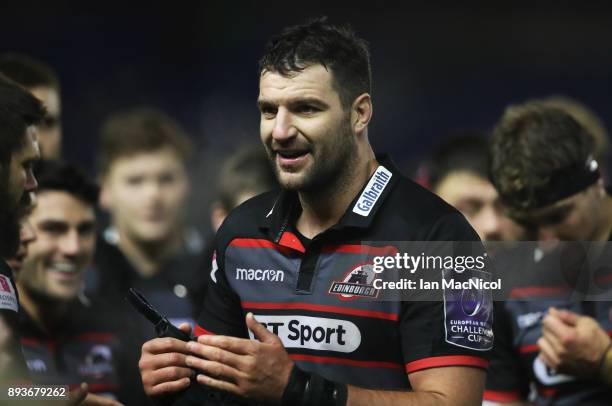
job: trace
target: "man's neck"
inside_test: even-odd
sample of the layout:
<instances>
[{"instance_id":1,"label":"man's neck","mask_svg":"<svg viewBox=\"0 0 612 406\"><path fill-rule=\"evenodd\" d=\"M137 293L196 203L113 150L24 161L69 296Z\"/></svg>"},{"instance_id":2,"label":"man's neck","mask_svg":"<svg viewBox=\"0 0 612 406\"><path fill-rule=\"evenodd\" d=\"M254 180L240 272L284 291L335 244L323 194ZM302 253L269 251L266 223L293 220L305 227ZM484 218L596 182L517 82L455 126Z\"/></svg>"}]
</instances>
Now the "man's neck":
<instances>
[{"instance_id":1,"label":"man's neck","mask_svg":"<svg viewBox=\"0 0 612 406\"><path fill-rule=\"evenodd\" d=\"M366 155L367 159L357 160L358 166L345 171L344 176L339 177L336 182L330 185L324 190L309 194L310 193L298 192L302 210L296 225L299 232L306 237L311 239L336 224L345 213L349 205L377 168L378 164L371 149Z\"/></svg>"},{"instance_id":2,"label":"man's neck","mask_svg":"<svg viewBox=\"0 0 612 406\"><path fill-rule=\"evenodd\" d=\"M17 288L19 293L20 305L23 309L39 328L47 334L52 335L56 332L61 330L61 325L67 316L70 305L70 301L64 301L49 299L28 290L18 283Z\"/></svg>"},{"instance_id":3,"label":"man's neck","mask_svg":"<svg viewBox=\"0 0 612 406\"><path fill-rule=\"evenodd\" d=\"M151 277L160 271L163 264L166 260L176 254L182 248L184 243L181 229L177 228L168 238L160 241L150 242L137 241L124 232L118 229L119 237L118 247L130 263L139 274L144 277Z\"/></svg>"}]
</instances>

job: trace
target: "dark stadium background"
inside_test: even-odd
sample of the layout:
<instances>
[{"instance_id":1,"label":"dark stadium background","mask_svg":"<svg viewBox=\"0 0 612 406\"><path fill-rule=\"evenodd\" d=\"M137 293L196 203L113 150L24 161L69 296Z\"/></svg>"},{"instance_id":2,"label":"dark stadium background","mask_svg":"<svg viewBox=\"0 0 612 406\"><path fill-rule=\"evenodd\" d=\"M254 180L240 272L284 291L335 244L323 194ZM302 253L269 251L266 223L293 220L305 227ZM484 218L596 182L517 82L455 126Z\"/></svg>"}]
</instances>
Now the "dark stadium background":
<instances>
[{"instance_id":1,"label":"dark stadium background","mask_svg":"<svg viewBox=\"0 0 612 406\"><path fill-rule=\"evenodd\" d=\"M102 122L111 112L137 105L154 105L168 112L179 121L198 142L194 199L200 221L206 221L204 206L210 197L219 160L243 141L258 142L258 115L255 105L257 90L257 61L266 39L287 25L303 22L308 17L327 14L333 22L349 22L371 43L374 80L374 118L369 136L379 151L391 151L396 161L405 167L423 157L433 145L453 130L490 128L507 104L545 95L565 94L583 101L601 115L609 129L612 125L612 3L553 1L525 2L450 2L446 5L382 1L360 2L230 1L220 2L102 3L98 7L75 2L25 2L5 2L0 9L0 51L22 51L44 60L57 69L63 86L64 157L94 173L95 137Z\"/></svg>"}]
</instances>

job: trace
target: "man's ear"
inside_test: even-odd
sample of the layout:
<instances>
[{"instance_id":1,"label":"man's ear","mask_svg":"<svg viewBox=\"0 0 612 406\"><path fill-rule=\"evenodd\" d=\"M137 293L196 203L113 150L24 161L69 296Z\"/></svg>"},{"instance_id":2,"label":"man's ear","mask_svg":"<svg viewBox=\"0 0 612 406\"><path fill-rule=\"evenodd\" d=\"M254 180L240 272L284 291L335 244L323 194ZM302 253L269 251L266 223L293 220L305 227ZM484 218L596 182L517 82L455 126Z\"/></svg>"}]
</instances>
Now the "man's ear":
<instances>
[{"instance_id":1,"label":"man's ear","mask_svg":"<svg viewBox=\"0 0 612 406\"><path fill-rule=\"evenodd\" d=\"M354 133L362 133L367 127L371 119L373 112L373 108L371 98L368 93L363 93L355 99L351 107L351 122L353 129Z\"/></svg>"}]
</instances>

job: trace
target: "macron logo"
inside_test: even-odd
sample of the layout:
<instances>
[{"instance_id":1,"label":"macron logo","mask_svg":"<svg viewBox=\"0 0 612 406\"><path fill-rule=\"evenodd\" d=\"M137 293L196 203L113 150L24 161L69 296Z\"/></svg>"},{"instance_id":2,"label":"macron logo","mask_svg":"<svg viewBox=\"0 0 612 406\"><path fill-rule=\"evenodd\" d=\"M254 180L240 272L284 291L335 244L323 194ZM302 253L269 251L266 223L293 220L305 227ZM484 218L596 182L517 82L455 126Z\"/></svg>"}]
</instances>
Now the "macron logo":
<instances>
[{"instance_id":1,"label":"macron logo","mask_svg":"<svg viewBox=\"0 0 612 406\"><path fill-rule=\"evenodd\" d=\"M280 270L271 270L236 268L236 273L235 280L259 281L282 282L284 281L284 271Z\"/></svg>"},{"instance_id":2,"label":"macron logo","mask_svg":"<svg viewBox=\"0 0 612 406\"><path fill-rule=\"evenodd\" d=\"M391 172L381 165L377 169L374 174L370 179L366 187L360 196L352 211L357 214L362 216L367 217L387 185L392 176Z\"/></svg>"}]
</instances>

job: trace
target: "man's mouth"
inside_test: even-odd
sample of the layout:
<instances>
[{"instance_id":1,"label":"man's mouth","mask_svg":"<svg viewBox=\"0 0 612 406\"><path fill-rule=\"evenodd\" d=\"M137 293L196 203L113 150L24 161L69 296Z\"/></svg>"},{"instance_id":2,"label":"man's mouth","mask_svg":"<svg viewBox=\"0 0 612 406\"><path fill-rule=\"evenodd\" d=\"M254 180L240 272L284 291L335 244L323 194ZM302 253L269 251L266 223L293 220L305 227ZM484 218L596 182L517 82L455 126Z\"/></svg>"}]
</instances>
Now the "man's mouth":
<instances>
[{"instance_id":1,"label":"man's mouth","mask_svg":"<svg viewBox=\"0 0 612 406\"><path fill-rule=\"evenodd\" d=\"M67 276L73 275L78 273L79 269L76 264L75 264L71 262L56 262L51 265L49 269L51 271Z\"/></svg>"},{"instance_id":2,"label":"man's mouth","mask_svg":"<svg viewBox=\"0 0 612 406\"><path fill-rule=\"evenodd\" d=\"M275 151L277 155L283 159L296 159L304 156L309 153L309 150L279 150Z\"/></svg>"}]
</instances>

